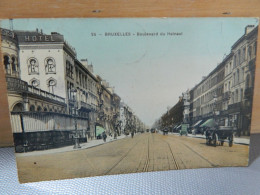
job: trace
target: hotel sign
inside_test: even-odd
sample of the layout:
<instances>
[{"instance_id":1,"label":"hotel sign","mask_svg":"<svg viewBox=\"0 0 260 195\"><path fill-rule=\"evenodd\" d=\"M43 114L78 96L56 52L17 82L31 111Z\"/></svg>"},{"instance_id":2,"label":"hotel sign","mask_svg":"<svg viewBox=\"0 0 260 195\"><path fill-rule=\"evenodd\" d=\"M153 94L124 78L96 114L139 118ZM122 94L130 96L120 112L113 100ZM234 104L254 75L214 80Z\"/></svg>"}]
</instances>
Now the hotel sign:
<instances>
[{"instance_id":1,"label":"hotel sign","mask_svg":"<svg viewBox=\"0 0 260 195\"><path fill-rule=\"evenodd\" d=\"M55 41L53 36L51 35L39 35L29 36L25 35L24 37L24 41L27 42L53 42Z\"/></svg>"}]
</instances>

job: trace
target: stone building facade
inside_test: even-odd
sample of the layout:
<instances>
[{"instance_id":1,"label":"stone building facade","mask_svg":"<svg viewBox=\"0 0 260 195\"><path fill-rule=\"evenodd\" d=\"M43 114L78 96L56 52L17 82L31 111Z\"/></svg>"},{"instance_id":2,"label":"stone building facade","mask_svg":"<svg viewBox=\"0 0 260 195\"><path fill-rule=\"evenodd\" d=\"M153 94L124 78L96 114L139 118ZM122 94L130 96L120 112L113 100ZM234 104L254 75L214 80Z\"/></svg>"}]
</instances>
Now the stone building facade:
<instances>
[{"instance_id":1,"label":"stone building facade","mask_svg":"<svg viewBox=\"0 0 260 195\"><path fill-rule=\"evenodd\" d=\"M199 120L204 120L214 116L220 125L227 126L233 126L237 128L237 135L249 135L250 129L252 107L254 83L257 37L258 27L250 25L245 28L245 33L233 45L230 52L217 67L198 84L190 90L191 104L191 109L190 116L193 125Z\"/></svg>"}]
</instances>

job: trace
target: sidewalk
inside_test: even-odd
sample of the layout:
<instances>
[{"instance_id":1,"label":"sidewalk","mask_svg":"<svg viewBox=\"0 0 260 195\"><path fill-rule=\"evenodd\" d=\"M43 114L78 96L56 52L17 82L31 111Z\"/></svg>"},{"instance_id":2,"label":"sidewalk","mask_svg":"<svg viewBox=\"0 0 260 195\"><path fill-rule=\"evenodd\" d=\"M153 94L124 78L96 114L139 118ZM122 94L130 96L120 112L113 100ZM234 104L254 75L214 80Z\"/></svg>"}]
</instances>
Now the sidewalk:
<instances>
[{"instance_id":1,"label":"sidewalk","mask_svg":"<svg viewBox=\"0 0 260 195\"><path fill-rule=\"evenodd\" d=\"M236 144L249 145L250 143L250 138L249 136L247 137L234 137L234 142L233 140L234 144ZM189 137L195 138L206 139L206 136L204 135L198 134L196 135L188 134L188 138ZM174 135L179 135L179 133L170 133Z\"/></svg>"},{"instance_id":2,"label":"sidewalk","mask_svg":"<svg viewBox=\"0 0 260 195\"><path fill-rule=\"evenodd\" d=\"M242 138L238 137L234 137L234 142L233 140L234 144L238 144L249 145L250 141L250 137L246 138L244 137ZM196 135L188 134L188 137L192 137L197 138L206 139L206 136L204 135L200 135L202 134Z\"/></svg>"},{"instance_id":3,"label":"sidewalk","mask_svg":"<svg viewBox=\"0 0 260 195\"><path fill-rule=\"evenodd\" d=\"M115 139L112 137L108 136L105 143L102 138L97 140L98 139L91 140L85 143L80 143L81 148L77 149L73 149L74 145L67 146L59 148L49 149L50 150L35 151L24 153L16 153L16 155L17 157L22 156L35 156L39 155L50 154L66 152L72 151L81 150L93 147L115 141L126 138L131 138L131 136L130 136L120 135L122 136L118 136L117 139Z\"/></svg>"}]
</instances>

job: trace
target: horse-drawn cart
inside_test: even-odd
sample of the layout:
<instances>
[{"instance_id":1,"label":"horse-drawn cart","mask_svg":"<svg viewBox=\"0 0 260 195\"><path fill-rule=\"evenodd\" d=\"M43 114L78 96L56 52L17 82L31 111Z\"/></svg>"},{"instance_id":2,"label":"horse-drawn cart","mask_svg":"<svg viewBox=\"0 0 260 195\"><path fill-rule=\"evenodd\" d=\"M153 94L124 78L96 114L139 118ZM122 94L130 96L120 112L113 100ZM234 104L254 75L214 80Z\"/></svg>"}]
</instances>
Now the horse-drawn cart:
<instances>
[{"instance_id":1,"label":"horse-drawn cart","mask_svg":"<svg viewBox=\"0 0 260 195\"><path fill-rule=\"evenodd\" d=\"M229 147L232 147L233 143L233 135L236 130L237 129L231 126L215 126L213 127L208 127L205 133L206 137L206 143L207 145L211 145L215 146L219 145L223 146L225 140L228 140Z\"/></svg>"}]
</instances>

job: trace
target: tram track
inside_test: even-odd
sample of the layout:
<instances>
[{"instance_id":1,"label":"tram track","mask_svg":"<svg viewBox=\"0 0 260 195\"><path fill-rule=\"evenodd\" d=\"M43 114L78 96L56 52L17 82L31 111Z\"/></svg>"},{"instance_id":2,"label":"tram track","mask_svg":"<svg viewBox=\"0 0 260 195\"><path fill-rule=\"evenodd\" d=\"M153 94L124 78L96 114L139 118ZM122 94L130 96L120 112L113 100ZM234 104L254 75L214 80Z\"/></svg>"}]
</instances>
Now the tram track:
<instances>
[{"instance_id":1,"label":"tram track","mask_svg":"<svg viewBox=\"0 0 260 195\"><path fill-rule=\"evenodd\" d=\"M180 143L188 149L194 153L192 154L196 154L196 156L197 156L201 159L205 161L213 167L217 167L219 166L213 163L209 160L203 156L198 152L191 148L191 147L184 143L179 141L179 140L176 141L179 143Z\"/></svg>"},{"instance_id":2,"label":"tram track","mask_svg":"<svg viewBox=\"0 0 260 195\"><path fill-rule=\"evenodd\" d=\"M147 152L148 150L147 154L143 169L143 172L148 172L148 170L150 162L150 154L149 156L150 151L150 147L149 143L150 135L149 134L148 139L147 143L148 141Z\"/></svg>"},{"instance_id":3,"label":"tram track","mask_svg":"<svg viewBox=\"0 0 260 195\"><path fill-rule=\"evenodd\" d=\"M119 160L115 163L110 168L104 172L104 175L107 175L119 165L127 156L138 144L140 142L139 137L138 141L136 141L133 145L125 154L121 156Z\"/></svg>"},{"instance_id":4,"label":"tram track","mask_svg":"<svg viewBox=\"0 0 260 195\"><path fill-rule=\"evenodd\" d=\"M174 165L176 170L179 170L180 168L180 167L176 159L175 155L174 155L171 147L169 143L165 140L161 138L162 141L166 143L169 149L172 159L172 161ZM167 156L169 164L169 170L170 168L170 164L168 156Z\"/></svg>"}]
</instances>

